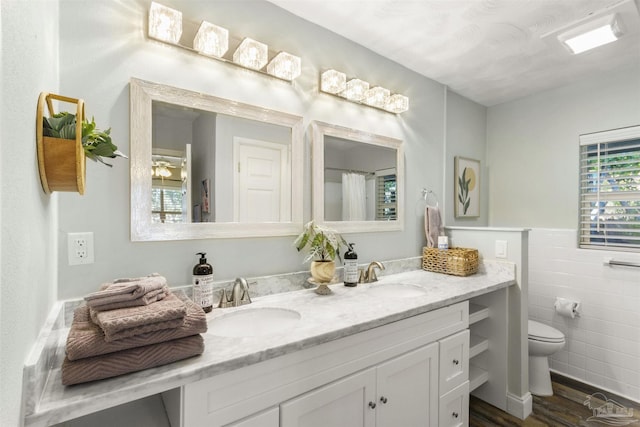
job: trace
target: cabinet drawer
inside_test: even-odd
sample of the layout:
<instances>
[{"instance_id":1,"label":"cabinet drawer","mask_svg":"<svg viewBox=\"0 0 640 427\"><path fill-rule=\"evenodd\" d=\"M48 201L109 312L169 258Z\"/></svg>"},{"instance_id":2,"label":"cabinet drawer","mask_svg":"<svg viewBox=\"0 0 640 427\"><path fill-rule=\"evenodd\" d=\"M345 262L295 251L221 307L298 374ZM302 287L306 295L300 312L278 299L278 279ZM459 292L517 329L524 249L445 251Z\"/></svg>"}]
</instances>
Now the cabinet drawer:
<instances>
[{"instance_id":1,"label":"cabinet drawer","mask_svg":"<svg viewBox=\"0 0 640 427\"><path fill-rule=\"evenodd\" d=\"M439 405L439 427L447 427L468 426L469 398L469 382L465 380L465 382L441 397Z\"/></svg>"},{"instance_id":2,"label":"cabinet drawer","mask_svg":"<svg viewBox=\"0 0 640 427\"><path fill-rule=\"evenodd\" d=\"M439 383L440 397L468 380L469 366L469 331L465 330L458 333L440 340L439 363L439 370L440 378Z\"/></svg>"}]
</instances>

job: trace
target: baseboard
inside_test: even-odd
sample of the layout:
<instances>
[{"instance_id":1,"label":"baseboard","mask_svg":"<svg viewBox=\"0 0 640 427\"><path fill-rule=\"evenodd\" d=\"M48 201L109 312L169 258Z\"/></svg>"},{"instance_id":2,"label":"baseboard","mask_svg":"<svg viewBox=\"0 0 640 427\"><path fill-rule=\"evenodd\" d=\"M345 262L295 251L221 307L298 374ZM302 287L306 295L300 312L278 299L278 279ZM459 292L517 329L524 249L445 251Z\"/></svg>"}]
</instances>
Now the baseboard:
<instances>
[{"instance_id":1,"label":"baseboard","mask_svg":"<svg viewBox=\"0 0 640 427\"><path fill-rule=\"evenodd\" d=\"M627 406L635 406L640 405L640 401L631 397L601 386L559 371L552 369L550 369L552 381L562 384L570 386L575 389L583 391L587 395L588 395L598 392L604 393L611 398Z\"/></svg>"},{"instance_id":2,"label":"baseboard","mask_svg":"<svg viewBox=\"0 0 640 427\"><path fill-rule=\"evenodd\" d=\"M522 396L518 396L511 393L507 393L507 407L506 412L522 420L526 419L532 412L533 399L531 394L528 392Z\"/></svg>"}]
</instances>

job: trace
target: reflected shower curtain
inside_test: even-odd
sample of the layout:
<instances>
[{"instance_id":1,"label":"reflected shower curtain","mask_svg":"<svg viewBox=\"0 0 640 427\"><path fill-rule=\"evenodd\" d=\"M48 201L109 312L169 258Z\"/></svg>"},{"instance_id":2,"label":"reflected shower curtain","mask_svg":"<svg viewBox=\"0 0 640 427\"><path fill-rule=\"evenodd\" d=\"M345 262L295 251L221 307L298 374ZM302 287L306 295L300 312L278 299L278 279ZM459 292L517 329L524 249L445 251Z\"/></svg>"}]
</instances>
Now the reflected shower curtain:
<instances>
[{"instance_id":1,"label":"reflected shower curtain","mask_svg":"<svg viewBox=\"0 0 640 427\"><path fill-rule=\"evenodd\" d=\"M361 221L366 220L366 196L365 179L364 175L355 173L342 173L342 220L349 221Z\"/></svg>"}]
</instances>

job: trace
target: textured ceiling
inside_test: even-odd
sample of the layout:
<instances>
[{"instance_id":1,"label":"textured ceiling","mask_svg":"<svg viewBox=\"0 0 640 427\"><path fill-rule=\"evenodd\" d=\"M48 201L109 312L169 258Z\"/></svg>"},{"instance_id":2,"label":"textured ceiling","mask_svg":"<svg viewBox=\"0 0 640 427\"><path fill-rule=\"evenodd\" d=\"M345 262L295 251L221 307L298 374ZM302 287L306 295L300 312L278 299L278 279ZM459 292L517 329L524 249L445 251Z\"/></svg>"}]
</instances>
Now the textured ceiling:
<instances>
[{"instance_id":1,"label":"textured ceiling","mask_svg":"<svg viewBox=\"0 0 640 427\"><path fill-rule=\"evenodd\" d=\"M446 85L452 90L483 105L490 106L563 85L580 78L614 69L630 63L640 63L640 20L636 0L268 0L292 13L332 31L425 76ZM558 43L555 34L550 34L580 20L613 12L622 17L625 35L618 41L578 55L572 55Z\"/></svg>"}]
</instances>

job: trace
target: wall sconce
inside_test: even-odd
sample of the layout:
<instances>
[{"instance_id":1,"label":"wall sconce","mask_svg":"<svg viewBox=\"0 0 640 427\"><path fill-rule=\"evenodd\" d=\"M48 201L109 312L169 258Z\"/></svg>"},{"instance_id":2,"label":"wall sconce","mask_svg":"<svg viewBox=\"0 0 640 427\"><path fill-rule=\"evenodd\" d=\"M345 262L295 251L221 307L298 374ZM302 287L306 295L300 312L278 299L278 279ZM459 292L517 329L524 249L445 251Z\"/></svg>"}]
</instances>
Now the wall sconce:
<instances>
[{"instance_id":1,"label":"wall sconce","mask_svg":"<svg viewBox=\"0 0 640 427\"><path fill-rule=\"evenodd\" d=\"M323 72L320 79L320 91L338 96L353 102L366 105L389 112L397 114L407 111L409 107L409 98L400 94L391 94L390 90L377 86L371 88L369 83L360 79L355 78L347 80L346 74L333 69L330 69Z\"/></svg>"},{"instance_id":2,"label":"wall sconce","mask_svg":"<svg viewBox=\"0 0 640 427\"><path fill-rule=\"evenodd\" d=\"M206 21L200 23L184 20L180 11L152 2L149 12L148 21L148 33L149 37L214 59L248 69L283 80L292 81L301 74L301 58L286 52L270 52L267 45L247 37L241 40L230 36L228 30ZM229 53L230 44L235 46L233 53Z\"/></svg>"}]
</instances>

